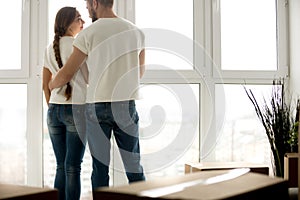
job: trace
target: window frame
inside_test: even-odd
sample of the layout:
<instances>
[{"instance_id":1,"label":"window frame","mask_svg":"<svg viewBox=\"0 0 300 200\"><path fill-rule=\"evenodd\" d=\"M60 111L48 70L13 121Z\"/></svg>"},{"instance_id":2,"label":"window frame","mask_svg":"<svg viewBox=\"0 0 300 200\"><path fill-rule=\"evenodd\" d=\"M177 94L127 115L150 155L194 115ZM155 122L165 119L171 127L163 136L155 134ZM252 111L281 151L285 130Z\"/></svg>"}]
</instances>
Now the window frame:
<instances>
[{"instance_id":1,"label":"window frame","mask_svg":"<svg viewBox=\"0 0 300 200\"><path fill-rule=\"evenodd\" d=\"M214 98L214 88L209 92L205 85L205 81L209 81L212 85L219 83L231 83L244 84L245 80L249 83L258 83L260 84L271 83L274 77L279 77L288 76L288 69L289 65L288 54L288 13L287 0L277 0L278 4L278 56L279 69L275 72L262 71L252 72L244 71L222 72L220 77L216 72L210 58L217 63L219 55L217 51L219 42L218 37L218 24L216 20L220 17L215 7L220 0L193 0L194 4L194 37L195 43L200 44L207 50L204 52L197 48L194 48L194 70L179 70L175 73L170 70L150 70L146 71L145 76L141 81L142 84L171 84L175 83L200 84L200 101L199 110L201 111L199 116L200 148L200 154L205 151L205 143L204 145L200 134L209 130L210 136L214 137L214 130L210 128L210 122L214 121L213 110L215 105ZM0 70L0 83L22 83L27 84L27 137L27 167L28 171L27 178L27 184L34 186L43 186L43 114L42 106L43 102L41 86L41 72L44 48L47 44L47 23L48 1L30 0L22 0L23 5L22 22L22 29L21 70ZM134 10L135 0L128 0L126 1L115 1L115 8L118 15L135 22ZM211 154L207 157L201 155L209 160L213 160L213 155ZM201 55L207 52L208 56Z\"/></svg>"},{"instance_id":2,"label":"window frame","mask_svg":"<svg viewBox=\"0 0 300 200\"><path fill-rule=\"evenodd\" d=\"M210 54L203 50L207 44L206 39L205 26L207 23L204 10L207 9L207 3L204 3L208 0L190 0L193 1L193 23L194 27L193 34L194 43L193 48L193 69L187 70L164 69L164 70L147 69L142 79L141 80L141 84L199 84L199 116L198 131L200 134L198 138L200 143L201 132L207 127L202 127L202 120L205 118L206 121L213 119L208 116L204 117L203 112L200 112L200 110L205 110L210 109L205 107L201 98L206 94L207 90L205 82L208 74L211 74L210 69L205 63L212 63L209 61ZM135 0L127 0L126 3L122 1L117 1L116 8L118 15L135 23ZM213 100L209 97L207 97L209 101ZM147 56L147 47L146 49L146 58ZM207 58L205 59L199 59L202 58ZM202 56L195 56L200 55ZM200 156L199 159L200 162Z\"/></svg>"},{"instance_id":3,"label":"window frame","mask_svg":"<svg viewBox=\"0 0 300 200\"><path fill-rule=\"evenodd\" d=\"M288 8L286 0L273 0L276 2L277 16L277 70L273 71L259 70L221 70L221 31L220 6L220 0L212 0L211 8L212 12L212 48L213 50L212 55L215 65L213 68L213 76L216 81L220 82L220 77L222 77L223 81L235 79L239 79L241 83L247 80L270 80L275 78L273 77L288 77L289 68L288 55L288 33L287 29L288 19Z\"/></svg>"},{"instance_id":4,"label":"window frame","mask_svg":"<svg viewBox=\"0 0 300 200\"><path fill-rule=\"evenodd\" d=\"M22 0L22 10L21 29L22 33L21 34L21 64L20 69L13 70L5 69L0 70L0 79L22 78L28 78L29 76L29 63L30 63L29 59L30 53L29 55L30 37L30 11L31 13L30 5L30 1L28 0Z\"/></svg>"},{"instance_id":5,"label":"window frame","mask_svg":"<svg viewBox=\"0 0 300 200\"><path fill-rule=\"evenodd\" d=\"M199 73L199 71L206 74L208 70L204 67L204 60L200 60L195 56L200 49L195 46L199 44L204 45L204 23L199 23L204 20L204 14L202 11L204 11L204 0L192 0L194 5L193 11L194 13L194 19L193 25L198 24L201 26L194 29L193 34L194 39L193 56L193 69L189 70L158 70L152 69L147 71L141 81L143 83L169 83L174 81L174 83L186 83L186 80L192 80L191 84L192 83L196 82L200 83L203 77ZM135 0L129 0L125 2L121 1L117 1L116 8L117 6L116 12L117 10L119 16L123 17L134 23L135 21ZM176 71L177 75L174 74L174 71ZM203 71L204 68L207 71ZM185 80L179 80L183 78ZM200 13L199 9L201 10Z\"/></svg>"},{"instance_id":6,"label":"window frame","mask_svg":"<svg viewBox=\"0 0 300 200\"><path fill-rule=\"evenodd\" d=\"M21 48L21 70L0 70L0 84L27 84L27 90L26 127L26 137L25 139L27 144L26 163L27 174L25 174L25 184L27 185L41 187L43 186L43 161L43 152L42 148L43 144L43 125L42 118L43 114L42 107L43 100L42 96L41 73L41 67L43 51L47 41L44 36L47 29L46 25L47 23L47 1L31 0L22 0L22 24L21 31L22 29Z\"/></svg>"}]
</instances>

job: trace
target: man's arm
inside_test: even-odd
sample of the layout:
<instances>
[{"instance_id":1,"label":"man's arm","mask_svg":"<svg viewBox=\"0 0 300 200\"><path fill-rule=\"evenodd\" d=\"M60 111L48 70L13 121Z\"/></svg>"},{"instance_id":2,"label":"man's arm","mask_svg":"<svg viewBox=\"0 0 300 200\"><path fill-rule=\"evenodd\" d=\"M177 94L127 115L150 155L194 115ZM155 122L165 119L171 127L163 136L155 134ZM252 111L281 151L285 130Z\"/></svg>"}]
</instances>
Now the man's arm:
<instances>
[{"instance_id":1,"label":"man's arm","mask_svg":"<svg viewBox=\"0 0 300 200\"><path fill-rule=\"evenodd\" d=\"M78 70L82 64L85 60L87 56L87 55L80 51L78 48L74 47L74 49L67 62L58 72L52 80L52 81L49 82L49 89L51 90L55 88L58 88L63 86L71 80L74 75Z\"/></svg>"},{"instance_id":2,"label":"man's arm","mask_svg":"<svg viewBox=\"0 0 300 200\"><path fill-rule=\"evenodd\" d=\"M145 70L145 49L144 49L140 52L139 56L139 60L140 70L140 78L142 78L144 74Z\"/></svg>"}]
</instances>

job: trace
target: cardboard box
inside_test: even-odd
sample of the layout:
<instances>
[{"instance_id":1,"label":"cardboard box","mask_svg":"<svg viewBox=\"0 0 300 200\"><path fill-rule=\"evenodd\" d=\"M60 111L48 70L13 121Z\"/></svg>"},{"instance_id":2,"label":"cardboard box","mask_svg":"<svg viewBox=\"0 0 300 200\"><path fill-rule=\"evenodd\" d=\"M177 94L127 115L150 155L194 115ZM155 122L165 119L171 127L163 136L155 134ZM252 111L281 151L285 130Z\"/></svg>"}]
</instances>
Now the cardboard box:
<instances>
[{"instance_id":1,"label":"cardboard box","mask_svg":"<svg viewBox=\"0 0 300 200\"><path fill-rule=\"evenodd\" d=\"M17 185L4 184L0 184L0 199L19 200L40 200L38 199L45 200L58 200L58 191L55 189L45 188L33 187Z\"/></svg>"},{"instance_id":2,"label":"cardboard box","mask_svg":"<svg viewBox=\"0 0 300 200\"><path fill-rule=\"evenodd\" d=\"M288 182L289 187L298 187L298 160L299 156L298 153L286 153L284 159L284 178L289 181Z\"/></svg>"},{"instance_id":3,"label":"cardboard box","mask_svg":"<svg viewBox=\"0 0 300 200\"><path fill-rule=\"evenodd\" d=\"M269 168L267 165L263 164L252 163L246 162L203 162L201 163L186 163L185 166L185 171L186 175L188 173L201 171L216 170L223 170L227 169L227 170L231 169L244 168L249 168L251 172L259 173L267 175L269 175Z\"/></svg>"},{"instance_id":4,"label":"cardboard box","mask_svg":"<svg viewBox=\"0 0 300 200\"><path fill-rule=\"evenodd\" d=\"M251 172L245 174L229 180L207 184L200 184L192 185L189 183L200 182L206 180L215 180L219 177L229 174L230 170L211 170L209 171L197 172L179 176L164 178L142 182L133 183L129 185L114 187L106 187L97 189L94 194L94 200L132 200L159 199L164 200L168 199L185 200L214 200L218 199L239 200L253 200L272 199L289 200L287 181L282 178L274 177ZM171 192L158 195L160 191L171 191Z\"/></svg>"}]
</instances>

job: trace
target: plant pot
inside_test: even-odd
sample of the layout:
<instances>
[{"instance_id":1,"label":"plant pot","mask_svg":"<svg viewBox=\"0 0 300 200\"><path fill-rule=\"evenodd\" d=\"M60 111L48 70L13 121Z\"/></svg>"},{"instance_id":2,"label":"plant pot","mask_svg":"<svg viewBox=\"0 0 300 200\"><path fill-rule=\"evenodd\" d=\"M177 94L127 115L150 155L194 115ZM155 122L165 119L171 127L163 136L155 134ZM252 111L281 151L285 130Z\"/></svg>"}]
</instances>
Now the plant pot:
<instances>
[{"instance_id":1,"label":"plant pot","mask_svg":"<svg viewBox=\"0 0 300 200\"><path fill-rule=\"evenodd\" d=\"M286 153L284 159L284 179L288 180L288 186L291 187L298 187L298 164L299 154L297 153Z\"/></svg>"}]
</instances>

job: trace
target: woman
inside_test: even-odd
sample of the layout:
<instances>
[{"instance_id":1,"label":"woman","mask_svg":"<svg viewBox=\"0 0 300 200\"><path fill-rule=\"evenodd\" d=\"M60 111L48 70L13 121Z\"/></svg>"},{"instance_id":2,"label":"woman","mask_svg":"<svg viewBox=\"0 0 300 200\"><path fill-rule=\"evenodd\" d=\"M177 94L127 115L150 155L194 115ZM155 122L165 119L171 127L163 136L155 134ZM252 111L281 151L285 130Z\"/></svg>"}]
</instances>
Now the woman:
<instances>
[{"instance_id":1,"label":"woman","mask_svg":"<svg viewBox=\"0 0 300 200\"><path fill-rule=\"evenodd\" d=\"M66 86L50 91L47 85L51 79L64 64L72 52L73 48L72 44L75 36L83 29L84 22L75 7L63 7L58 12L56 16L54 30L55 32L54 41L46 48L44 56L43 79L43 91L48 105L47 122L49 133L57 163L56 174L54 183L54 187L58 189L59 193L59 199L76 200L80 199L81 184L80 179L81 165L85 149L85 138L84 134L85 126L84 109L87 81L87 68L81 67L86 70L79 70L72 80Z\"/></svg>"}]
</instances>

